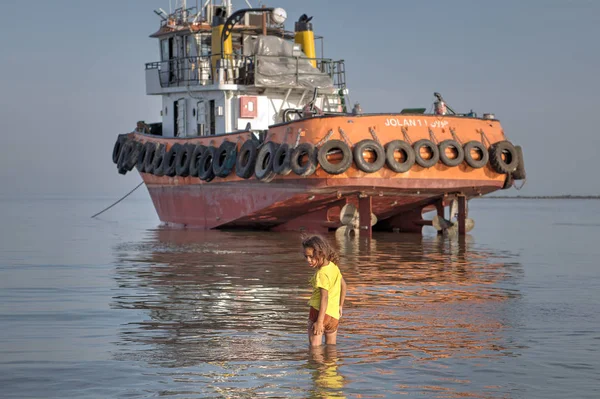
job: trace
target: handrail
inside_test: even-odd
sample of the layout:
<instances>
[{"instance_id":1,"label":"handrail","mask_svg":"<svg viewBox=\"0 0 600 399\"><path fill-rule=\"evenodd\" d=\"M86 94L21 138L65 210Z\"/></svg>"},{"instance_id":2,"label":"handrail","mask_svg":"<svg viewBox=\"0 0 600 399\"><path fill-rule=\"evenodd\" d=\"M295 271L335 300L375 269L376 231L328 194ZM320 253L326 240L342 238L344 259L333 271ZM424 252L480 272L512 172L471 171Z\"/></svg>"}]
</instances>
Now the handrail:
<instances>
[{"instance_id":1,"label":"handrail","mask_svg":"<svg viewBox=\"0 0 600 399\"><path fill-rule=\"evenodd\" d=\"M325 74L331 78L335 87L345 87L345 72L343 60L336 61L326 58L310 58L295 56L256 55L250 56L231 54L219 60L225 72L224 81L228 83L248 85L255 85L255 75L261 66L260 60L268 60L276 65L296 65L287 74L285 70L276 76L293 76L297 86L301 76L321 76ZM204 56L184 57L161 61L150 62L145 64L145 70L158 69L161 87L169 87L203 85L212 84L215 71L212 65L213 56L220 58L220 54L212 54ZM316 61L317 65L313 72L309 70L300 71L300 61Z\"/></svg>"}]
</instances>

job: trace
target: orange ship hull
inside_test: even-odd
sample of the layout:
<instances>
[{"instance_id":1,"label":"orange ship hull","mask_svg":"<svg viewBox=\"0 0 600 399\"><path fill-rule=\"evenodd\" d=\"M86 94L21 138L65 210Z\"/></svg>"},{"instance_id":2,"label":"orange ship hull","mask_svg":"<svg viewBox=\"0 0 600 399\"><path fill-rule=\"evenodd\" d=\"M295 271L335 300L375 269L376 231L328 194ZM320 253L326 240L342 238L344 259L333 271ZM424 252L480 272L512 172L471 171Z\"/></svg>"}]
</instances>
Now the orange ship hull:
<instances>
[{"instance_id":1,"label":"orange ship hull","mask_svg":"<svg viewBox=\"0 0 600 399\"><path fill-rule=\"evenodd\" d=\"M161 221L167 223L207 229L220 228L256 228L280 230L304 230L323 231L341 226L339 216L340 208L347 203L361 204L361 198L368 198L369 211L375 215L378 222L374 227L386 230L419 231L425 223L420 214L428 207L446 203L448 196L459 195L469 198L486 194L504 188L508 175L496 172L489 164L481 168L474 168L463 162L457 166L447 166L440 162L428 168L415 164L407 172L397 173L386 166L373 173L364 172L354 163L341 174L328 174L320 165L311 176L302 177L292 173L286 176L278 176L266 183L253 177L246 179L240 178L233 172L226 177L206 182L197 177L163 176L141 173ZM428 115L378 114L374 115L340 115L309 118L269 127L264 140L279 143L286 143L292 146L307 142L319 146L332 139L343 140L351 148L360 140L371 139L383 145L394 140L402 140L413 143L421 139L429 139L436 143L451 139L464 143L471 141L483 142L486 147L506 139L499 121L464 117ZM129 138L143 143L148 141L165 144L168 149L176 143L187 143L218 147L224 140L236 143L238 148L251 137L252 132L239 132L221 135L187 138L169 138L133 133Z\"/></svg>"}]
</instances>

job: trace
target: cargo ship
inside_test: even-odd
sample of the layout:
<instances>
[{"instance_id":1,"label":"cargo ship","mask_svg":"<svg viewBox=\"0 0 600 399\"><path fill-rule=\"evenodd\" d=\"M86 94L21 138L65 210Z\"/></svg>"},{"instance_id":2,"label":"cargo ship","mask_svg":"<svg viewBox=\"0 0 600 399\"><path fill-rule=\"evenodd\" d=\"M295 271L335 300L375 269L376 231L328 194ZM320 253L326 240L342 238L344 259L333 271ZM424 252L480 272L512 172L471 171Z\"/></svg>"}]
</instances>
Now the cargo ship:
<instances>
[{"instance_id":1,"label":"cargo ship","mask_svg":"<svg viewBox=\"0 0 600 399\"><path fill-rule=\"evenodd\" d=\"M508 141L500 123L493 114L457 113L435 92L430 113L424 108L399 108L398 113L363 113L359 104L350 105L344 61L323 58L323 37L314 34L311 16L299 15L293 32L283 27L288 15L283 9L266 7L234 10L230 0L218 5L209 0L202 8L188 7L184 0L175 11L154 10L160 21L159 29L149 37L159 41L159 60L145 64L146 94L162 96L161 122L153 123L138 122L133 132L118 134L111 157L121 175L136 168L146 185L160 220L166 224L207 229L261 229L277 231L356 232L370 236L373 230L409 232L421 232L424 225L432 225L442 232L452 228L463 235L474 226L468 217L469 199L514 186L515 180L525 180L522 148ZM422 217L427 211L436 211L433 221Z\"/></svg>"}]
</instances>

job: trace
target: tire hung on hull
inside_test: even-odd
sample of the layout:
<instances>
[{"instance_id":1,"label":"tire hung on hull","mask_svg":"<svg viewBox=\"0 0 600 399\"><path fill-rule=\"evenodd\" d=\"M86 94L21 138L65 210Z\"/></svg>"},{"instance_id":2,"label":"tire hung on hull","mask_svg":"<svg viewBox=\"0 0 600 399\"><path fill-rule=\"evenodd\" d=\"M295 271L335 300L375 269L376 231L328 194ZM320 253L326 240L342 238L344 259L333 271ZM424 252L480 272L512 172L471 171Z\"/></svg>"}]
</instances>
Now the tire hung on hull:
<instances>
[{"instance_id":1,"label":"tire hung on hull","mask_svg":"<svg viewBox=\"0 0 600 399\"><path fill-rule=\"evenodd\" d=\"M522 180L526 179L526 173L524 163L522 147L518 145L515 148L517 154L518 160L518 165L516 170L514 171L512 175L515 180Z\"/></svg>"},{"instance_id":2,"label":"tire hung on hull","mask_svg":"<svg viewBox=\"0 0 600 399\"><path fill-rule=\"evenodd\" d=\"M305 142L300 144L291 152L290 165L293 172L298 175L304 177L312 175L316 171L316 167L318 163L317 156L318 152L312 143ZM307 162L302 163L303 159Z\"/></svg>"},{"instance_id":3,"label":"tire hung on hull","mask_svg":"<svg viewBox=\"0 0 600 399\"><path fill-rule=\"evenodd\" d=\"M319 165L328 173L335 175L343 173L352 165L353 157L352 152L349 147L344 141L338 140L329 140L319 148L317 157ZM328 160L328 155L335 151L335 152L340 151L342 155L342 159L337 163L333 163Z\"/></svg>"},{"instance_id":4,"label":"tire hung on hull","mask_svg":"<svg viewBox=\"0 0 600 399\"><path fill-rule=\"evenodd\" d=\"M165 156L165 164L164 175L171 177L175 176L176 172L176 160L179 152L182 150L183 146L179 143L174 143L171 147L167 152Z\"/></svg>"},{"instance_id":5,"label":"tire hung on hull","mask_svg":"<svg viewBox=\"0 0 600 399\"><path fill-rule=\"evenodd\" d=\"M475 169L483 168L488 163L489 159L489 153L487 149L481 142L477 141L469 141L463 146L463 150L466 163L470 166Z\"/></svg>"},{"instance_id":6,"label":"tire hung on hull","mask_svg":"<svg viewBox=\"0 0 600 399\"><path fill-rule=\"evenodd\" d=\"M404 173L409 171L415 163L415 152L412 146L407 142L400 140L394 140L386 144L385 148L386 156L386 164L391 170L397 173ZM396 159L395 152L399 152L401 156L400 161Z\"/></svg>"},{"instance_id":7,"label":"tire hung on hull","mask_svg":"<svg viewBox=\"0 0 600 399\"><path fill-rule=\"evenodd\" d=\"M124 144L127 140L127 135L125 134L119 134L113 148L112 159L113 163L116 164L118 163L119 157L121 150L122 149Z\"/></svg>"},{"instance_id":8,"label":"tire hung on hull","mask_svg":"<svg viewBox=\"0 0 600 399\"><path fill-rule=\"evenodd\" d=\"M366 139L359 142L354 146L353 153L354 162L359 170L368 173L373 173L379 171L384 165L386 161L385 151L381 145L375 141L370 139ZM375 161L371 163L364 158L364 152L368 152L369 151L375 154Z\"/></svg>"},{"instance_id":9,"label":"tire hung on hull","mask_svg":"<svg viewBox=\"0 0 600 399\"><path fill-rule=\"evenodd\" d=\"M125 173L130 171L136 166L141 149L141 143L133 140L128 140L125 145L120 154L118 163L119 173L125 174Z\"/></svg>"},{"instance_id":10,"label":"tire hung on hull","mask_svg":"<svg viewBox=\"0 0 600 399\"><path fill-rule=\"evenodd\" d=\"M209 182L213 180L215 176L212 165L214 161L214 157L216 149L212 146L208 146L202 155L198 162L198 177L202 180Z\"/></svg>"},{"instance_id":11,"label":"tire hung on hull","mask_svg":"<svg viewBox=\"0 0 600 399\"><path fill-rule=\"evenodd\" d=\"M422 139L417 141L413 144L413 148L415 153L415 162L420 166L424 168L429 168L434 166L439 161L440 157L439 150L438 146L434 144L431 140L426 139ZM431 158L425 159L421 154L421 149L423 148L428 149L431 154Z\"/></svg>"},{"instance_id":12,"label":"tire hung on hull","mask_svg":"<svg viewBox=\"0 0 600 399\"><path fill-rule=\"evenodd\" d=\"M144 144L145 148L146 147L144 159L144 171L147 173L152 173L154 172L153 165L154 158L157 148L157 144L149 141Z\"/></svg>"},{"instance_id":13,"label":"tire hung on hull","mask_svg":"<svg viewBox=\"0 0 600 399\"><path fill-rule=\"evenodd\" d=\"M278 144L269 141L264 143L258 152L255 167L255 175L258 180L265 182L269 182L273 180L276 174L273 170L273 162L278 146Z\"/></svg>"},{"instance_id":14,"label":"tire hung on hull","mask_svg":"<svg viewBox=\"0 0 600 399\"><path fill-rule=\"evenodd\" d=\"M192 154L195 148L194 144L184 144L178 152L175 161L175 174L181 177L185 177L189 176L190 172L190 165L192 158Z\"/></svg>"},{"instance_id":15,"label":"tire hung on hull","mask_svg":"<svg viewBox=\"0 0 600 399\"><path fill-rule=\"evenodd\" d=\"M159 144L155 152L153 163L153 174L156 176L164 176L164 172L166 161L165 163L166 153L167 153L165 144Z\"/></svg>"},{"instance_id":16,"label":"tire hung on hull","mask_svg":"<svg viewBox=\"0 0 600 399\"><path fill-rule=\"evenodd\" d=\"M145 164L144 162L146 154L147 148L146 143L140 143L140 151L138 155L136 164L135 166L139 173L145 173Z\"/></svg>"},{"instance_id":17,"label":"tire hung on hull","mask_svg":"<svg viewBox=\"0 0 600 399\"><path fill-rule=\"evenodd\" d=\"M195 145L193 148L189 166L189 175L193 177L199 177L199 162L202 156L207 149L207 147L203 145Z\"/></svg>"},{"instance_id":18,"label":"tire hung on hull","mask_svg":"<svg viewBox=\"0 0 600 399\"><path fill-rule=\"evenodd\" d=\"M119 157L117 163L118 172L121 174L125 174L129 171L128 166L129 159L133 151L133 142L130 140L128 140L123 143L121 148L119 152Z\"/></svg>"},{"instance_id":19,"label":"tire hung on hull","mask_svg":"<svg viewBox=\"0 0 600 399\"><path fill-rule=\"evenodd\" d=\"M451 167L457 166L463 163L465 156L464 150L462 146L455 140L449 139L441 142L438 147L439 147L440 161L445 165ZM446 152L447 149L455 153L456 157L452 158L449 157Z\"/></svg>"},{"instance_id":20,"label":"tire hung on hull","mask_svg":"<svg viewBox=\"0 0 600 399\"><path fill-rule=\"evenodd\" d=\"M279 146L274 155L273 164L273 171L278 174L284 176L288 175L292 171L291 164L291 157L293 149L286 143L284 143Z\"/></svg>"},{"instance_id":21,"label":"tire hung on hull","mask_svg":"<svg viewBox=\"0 0 600 399\"><path fill-rule=\"evenodd\" d=\"M235 143L227 141L223 141L217 150L216 148L212 165L215 176L223 178L228 176L232 171L236 161L237 155L237 146Z\"/></svg>"},{"instance_id":22,"label":"tire hung on hull","mask_svg":"<svg viewBox=\"0 0 600 399\"><path fill-rule=\"evenodd\" d=\"M490 163L492 167L497 173L506 174L515 172L518 166L518 156L515 147L508 141L501 141L494 144L490 147Z\"/></svg>"},{"instance_id":23,"label":"tire hung on hull","mask_svg":"<svg viewBox=\"0 0 600 399\"><path fill-rule=\"evenodd\" d=\"M241 178L246 179L250 178L254 172L256 159L258 154L257 143L253 140L249 138L242 146L237 157L236 162L235 171L237 176Z\"/></svg>"}]
</instances>

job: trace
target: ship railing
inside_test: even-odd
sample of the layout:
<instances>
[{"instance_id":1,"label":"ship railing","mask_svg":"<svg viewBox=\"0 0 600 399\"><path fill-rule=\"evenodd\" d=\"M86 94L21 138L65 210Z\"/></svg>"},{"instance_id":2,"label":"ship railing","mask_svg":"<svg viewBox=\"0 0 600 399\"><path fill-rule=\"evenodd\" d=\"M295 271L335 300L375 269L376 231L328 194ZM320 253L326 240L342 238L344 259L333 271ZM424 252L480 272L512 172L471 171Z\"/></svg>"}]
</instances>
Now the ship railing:
<instances>
[{"instance_id":1,"label":"ship railing","mask_svg":"<svg viewBox=\"0 0 600 399\"><path fill-rule=\"evenodd\" d=\"M337 88L346 88L344 60L334 61L330 59L316 58L256 55L250 56L231 54L219 59L220 55L214 56L214 65L212 56L176 58L164 61L149 62L145 66L146 70L158 70L160 87L201 86L213 84L213 75L217 82L230 84L283 87L304 86L322 83L329 79L331 84ZM317 67L307 67L307 62Z\"/></svg>"}]
</instances>

